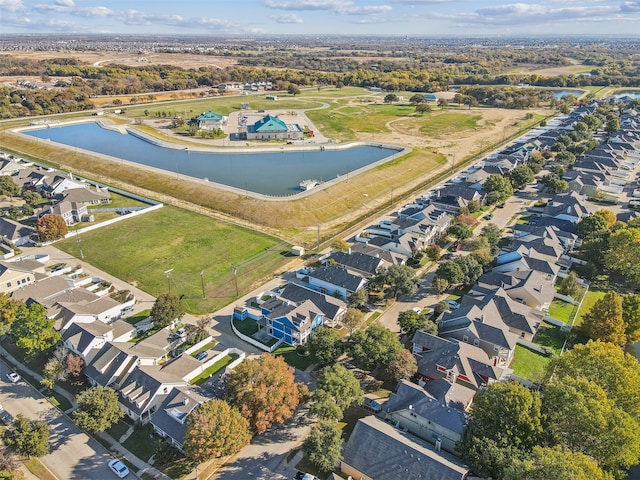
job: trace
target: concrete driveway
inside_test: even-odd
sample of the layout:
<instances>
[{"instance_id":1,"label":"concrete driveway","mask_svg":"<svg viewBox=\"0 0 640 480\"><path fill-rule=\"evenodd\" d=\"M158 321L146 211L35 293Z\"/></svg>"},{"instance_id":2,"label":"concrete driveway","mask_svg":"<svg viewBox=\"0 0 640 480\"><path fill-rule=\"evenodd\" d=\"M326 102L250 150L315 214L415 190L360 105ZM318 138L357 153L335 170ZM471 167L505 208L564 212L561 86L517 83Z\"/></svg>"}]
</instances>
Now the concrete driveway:
<instances>
[{"instance_id":1,"label":"concrete driveway","mask_svg":"<svg viewBox=\"0 0 640 480\"><path fill-rule=\"evenodd\" d=\"M102 445L77 428L71 420L54 407L38 392L32 388L22 380L15 384L10 383L5 375L10 371L6 364L0 361L0 402L6 411L15 417L20 413L28 418L46 421L49 425L51 432L49 444L50 448L50 453L40 459L59 479L102 480L116 478L106 464L113 458ZM128 478L137 478L132 472Z\"/></svg>"}]
</instances>

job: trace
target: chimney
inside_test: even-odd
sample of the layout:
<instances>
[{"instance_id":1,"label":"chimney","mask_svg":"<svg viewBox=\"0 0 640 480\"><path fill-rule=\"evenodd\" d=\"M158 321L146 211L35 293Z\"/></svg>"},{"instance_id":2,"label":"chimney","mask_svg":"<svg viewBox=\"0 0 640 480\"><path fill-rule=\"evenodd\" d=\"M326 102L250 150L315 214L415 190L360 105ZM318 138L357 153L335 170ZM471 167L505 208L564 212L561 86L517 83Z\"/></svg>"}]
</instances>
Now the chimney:
<instances>
[{"instance_id":1,"label":"chimney","mask_svg":"<svg viewBox=\"0 0 640 480\"><path fill-rule=\"evenodd\" d=\"M189 398L187 397L185 397L183 401L183 403L185 406L188 405L189 401Z\"/></svg>"},{"instance_id":2,"label":"chimney","mask_svg":"<svg viewBox=\"0 0 640 480\"><path fill-rule=\"evenodd\" d=\"M347 252L350 256L352 252L351 247L349 247Z\"/></svg>"}]
</instances>

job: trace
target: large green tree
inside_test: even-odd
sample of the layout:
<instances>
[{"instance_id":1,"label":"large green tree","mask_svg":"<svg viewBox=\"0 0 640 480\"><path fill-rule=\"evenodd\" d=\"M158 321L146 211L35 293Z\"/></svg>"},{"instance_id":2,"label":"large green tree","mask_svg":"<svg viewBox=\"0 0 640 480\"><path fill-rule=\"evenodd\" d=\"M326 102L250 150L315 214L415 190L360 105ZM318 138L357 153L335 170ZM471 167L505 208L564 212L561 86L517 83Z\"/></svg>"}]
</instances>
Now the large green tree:
<instances>
[{"instance_id":1,"label":"large green tree","mask_svg":"<svg viewBox=\"0 0 640 480\"><path fill-rule=\"evenodd\" d=\"M156 326L161 327L165 327L171 324L175 320L181 319L185 313L182 303L179 297L174 294L169 293L165 293L158 296L152 307L150 314Z\"/></svg>"},{"instance_id":2,"label":"large green tree","mask_svg":"<svg viewBox=\"0 0 640 480\"><path fill-rule=\"evenodd\" d=\"M201 405L189 415L184 439L185 454L197 464L213 458L235 454L251 441L251 436L248 420L241 414L237 408L231 406L223 400L214 399Z\"/></svg>"},{"instance_id":3,"label":"large green tree","mask_svg":"<svg viewBox=\"0 0 640 480\"><path fill-rule=\"evenodd\" d=\"M523 188L534 181L534 174L530 167L526 165L517 165L509 174L509 179L514 189L519 189Z\"/></svg>"},{"instance_id":4,"label":"large green tree","mask_svg":"<svg viewBox=\"0 0 640 480\"><path fill-rule=\"evenodd\" d=\"M349 307L341 319L341 323L348 328L350 334L361 326L364 321L364 313L356 308Z\"/></svg>"},{"instance_id":5,"label":"large green tree","mask_svg":"<svg viewBox=\"0 0 640 480\"><path fill-rule=\"evenodd\" d=\"M361 404L364 399L359 380L348 370L343 366L339 364L334 364L323 369L317 380L317 388L313 397L316 402L329 400L334 404L343 412L351 405Z\"/></svg>"},{"instance_id":6,"label":"large green tree","mask_svg":"<svg viewBox=\"0 0 640 480\"><path fill-rule=\"evenodd\" d=\"M485 181L483 188L487 193L487 203L491 204L504 203L507 199L513 195L513 188L511 183L507 177L495 174L491 174Z\"/></svg>"},{"instance_id":7,"label":"large green tree","mask_svg":"<svg viewBox=\"0 0 640 480\"><path fill-rule=\"evenodd\" d=\"M605 256L607 266L622 275L627 282L635 287L640 286L640 253L640 229L632 228L626 228L615 231L609 238L609 251Z\"/></svg>"},{"instance_id":8,"label":"large green tree","mask_svg":"<svg viewBox=\"0 0 640 480\"><path fill-rule=\"evenodd\" d=\"M592 307L583 317L583 321L581 328L585 335L592 340L601 340L605 342L610 342L619 345L623 345L626 343L625 326L623 319L622 297L615 292L607 292L604 297L596 301Z\"/></svg>"},{"instance_id":9,"label":"large green tree","mask_svg":"<svg viewBox=\"0 0 640 480\"><path fill-rule=\"evenodd\" d=\"M481 236L485 237L491 247L497 246L502 236L502 232L498 226L492 223L489 223L482 227Z\"/></svg>"},{"instance_id":10,"label":"large green tree","mask_svg":"<svg viewBox=\"0 0 640 480\"><path fill-rule=\"evenodd\" d=\"M454 222L449 226L447 230L447 234L452 236L459 241L467 239L473 237L473 231L470 225L460 222Z\"/></svg>"},{"instance_id":11,"label":"large green tree","mask_svg":"<svg viewBox=\"0 0 640 480\"><path fill-rule=\"evenodd\" d=\"M435 273L435 277L443 279L448 282L449 285L455 285L464 282L465 278L465 274L461 267L458 263L452 261L448 261L440 264L437 269Z\"/></svg>"},{"instance_id":12,"label":"large green tree","mask_svg":"<svg viewBox=\"0 0 640 480\"><path fill-rule=\"evenodd\" d=\"M324 421L312 427L311 431L304 443L303 448L309 459L314 465L324 472L329 472L337 467L342 457L342 431L335 422L328 421Z\"/></svg>"},{"instance_id":13,"label":"large green tree","mask_svg":"<svg viewBox=\"0 0 640 480\"><path fill-rule=\"evenodd\" d=\"M379 324L375 324L365 330L359 330L352 335L350 341L350 353L355 362L365 369L372 370L377 367L388 363L393 360L396 354L403 348L396 334L390 330Z\"/></svg>"},{"instance_id":14,"label":"large green tree","mask_svg":"<svg viewBox=\"0 0 640 480\"><path fill-rule=\"evenodd\" d=\"M29 358L39 352L46 350L54 346L60 338L60 334L54 327L55 321L47 318L47 311L43 306L34 302L28 306L24 304L20 304L17 308L14 321L11 324L11 334L14 336L16 345L23 350Z\"/></svg>"},{"instance_id":15,"label":"large green tree","mask_svg":"<svg viewBox=\"0 0 640 480\"><path fill-rule=\"evenodd\" d=\"M589 238L591 235L609 231L609 227L605 218L602 215L594 214L585 217L581 219L578 223L576 227L576 232L579 237L583 239Z\"/></svg>"},{"instance_id":16,"label":"large green tree","mask_svg":"<svg viewBox=\"0 0 640 480\"><path fill-rule=\"evenodd\" d=\"M43 457L49 450L48 444L50 433L49 425L44 421L30 420L21 414L18 414L15 419L10 428L4 432L3 440L7 446L25 457Z\"/></svg>"},{"instance_id":17,"label":"large green tree","mask_svg":"<svg viewBox=\"0 0 640 480\"><path fill-rule=\"evenodd\" d=\"M81 428L93 433L104 431L124 416L124 412L119 408L117 392L110 387L96 386L80 393L77 397L78 408L73 412L72 416L76 424Z\"/></svg>"},{"instance_id":18,"label":"large green tree","mask_svg":"<svg viewBox=\"0 0 640 480\"><path fill-rule=\"evenodd\" d=\"M415 358L408 349L403 349L396 353L395 357L388 363L383 366L384 376L389 380L395 383L402 379L407 379L413 376L417 371L417 362Z\"/></svg>"},{"instance_id":19,"label":"large green tree","mask_svg":"<svg viewBox=\"0 0 640 480\"><path fill-rule=\"evenodd\" d=\"M322 366L333 364L343 352L344 346L337 331L326 326L322 326L315 331L307 343L312 361Z\"/></svg>"},{"instance_id":20,"label":"large green tree","mask_svg":"<svg viewBox=\"0 0 640 480\"><path fill-rule=\"evenodd\" d=\"M283 357L277 357L270 354L263 354L256 360L247 360L237 366L227 380L226 400L229 404L238 408L243 416L248 419L252 429L259 434L263 433L268 428L275 423L282 423L292 416L302 397L304 388L295 382L294 375L294 369L286 364Z\"/></svg>"},{"instance_id":21,"label":"large green tree","mask_svg":"<svg viewBox=\"0 0 640 480\"><path fill-rule=\"evenodd\" d=\"M628 343L637 342L640 338L640 294L628 294L623 296L622 305L622 313L625 329L625 333Z\"/></svg>"},{"instance_id":22,"label":"large green tree","mask_svg":"<svg viewBox=\"0 0 640 480\"><path fill-rule=\"evenodd\" d=\"M584 377L601 387L606 393L609 400L633 417L636 421L640 421L640 367L636 359L614 344L598 341L589 341L586 345L577 345L560 357L552 359L546 368L546 377L558 381L568 378Z\"/></svg>"},{"instance_id":23,"label":"large green tree","mask_svg":"<svg viewBox=\"0 0 640 480\"><path fill-rule=\"evenodd\" d=\"M501 480L549 480L553 479L574 480L614 480L613 475L602 470L596 461L583 453L575 452L557 446L551 448L535 447L531 453L527 455L525 459L515 458L505 466L501 476Z\"/></svg>"},{"instance_id":24,"label":"large green tree","mask_svg":"<svg viewBox=\"0 0 640 480\"><path fill-rule=\"evenodd\" d=\"M610 471L629 468L640 460L640 429L635 419L611 402L602 388L584 377L570 378L565 377L559 381L553 381L543 389L541 412L544 420L544 435L548 445L558 445L594 458L603 469Z\"/></svg>"},{"instance_id":25,"label":"large green tree","mask_svg":"<svg viewBox=\"0 0 640 480\"><path fill-rule=\"evenodd\" d=\"M393 265L387 268L382 268L372 280L373 284L379 287L386 292L386 296L390 298L397 298L398 295L409 295L415 293L418 287L418 280L416 279L415 272L411 267L404 265Z\"/></svg>"}]
</instances>

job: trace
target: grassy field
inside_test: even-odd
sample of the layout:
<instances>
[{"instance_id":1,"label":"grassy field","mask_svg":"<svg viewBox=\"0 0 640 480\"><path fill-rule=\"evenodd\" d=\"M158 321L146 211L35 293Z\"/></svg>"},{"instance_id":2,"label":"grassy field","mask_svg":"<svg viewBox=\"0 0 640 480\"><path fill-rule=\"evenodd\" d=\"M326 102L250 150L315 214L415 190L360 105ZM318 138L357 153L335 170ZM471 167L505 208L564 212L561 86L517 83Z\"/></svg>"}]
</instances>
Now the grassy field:
<instances>
[{"instance_id":1,"label":"grassy field","mask_svg":"<svg viewBox=\"0 0 640 480\"><path fill-rule=\"evenodd\" d=\"M286 245L269 236L217 221L208 217L173 207L165 207L158 210L83 234L81 240L85 260L99 268L155 296L168 290L168 281L164 272L171 269L171 291L182 296L184 305L188 312L196 314L214 311L230 302L236 296L231 265L238 265L238 285L241 294L249 289L256 280L263 279L284 265L287 260L281 253L289 250ZM72 238L56 244L60 249L79 257L77 241ZM205 297L203 300L200 272L205 283Z\"/></svg>"},{"instance_id":2,"label":"grassy field","mask_svg":"<svg viewBox=\"0 0 640 480\"><path fill-rule=\"evenodd\" d=\"M535 382L539 382L543 377L545 367L549 363L550 358L520 345L516 345L514 359L509 367L514 370L514 374L525 379Z\"/></svg>"},{"instance_id":3,"label":"grassy field","mask_svg":"<svg viewBox=\"0 0 640 480\"><path fill-rule=\"evenodd\" d=\"M605 295L605 291L593 289L593 290L590 289L587 293L577 314L575 321L574 326L578 326L582 324L582 320L584 315L589 311L597 300L602 299Z\"/></svg>"}]
</instances>

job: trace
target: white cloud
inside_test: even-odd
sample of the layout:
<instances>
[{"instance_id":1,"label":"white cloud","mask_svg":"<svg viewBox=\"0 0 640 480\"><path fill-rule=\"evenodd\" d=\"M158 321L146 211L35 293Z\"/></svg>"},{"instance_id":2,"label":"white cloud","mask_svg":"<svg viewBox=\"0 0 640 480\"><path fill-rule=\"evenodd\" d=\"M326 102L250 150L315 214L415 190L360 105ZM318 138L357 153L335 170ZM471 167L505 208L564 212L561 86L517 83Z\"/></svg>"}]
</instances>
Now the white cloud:
<instances>
[{"instance_id":1,"label":"white cloud","mask_svg":"<svg viewBox=\"0 0 640 480\"><path fill-rule=\"evenodd\" d=\"M8 12L19 12L25 10L22 0L0 0L0 9L4 10Z\"/></svg>"},{"instance_id":2,"label":"white cloud","mask_svg":"<svg viewBox=\"0 0 640 480\"><path fill-rule=\"evenodd\" d=\"M374 15L387 12L392 10L391 6L386 5L356 6L354 1L334 0L299 0L295 1L289 0L264 0L264 5L269 8L276 9L300 11L318 10L322 10L345 15Z\"/></svg>"},{"instance_id":3,"label":"white cloud","mask_svg":"<svg viewBox=\"0 0 640 480\"><path fill-rule=\"evenodd\" d=\"M277 23L284 24L300 24L304 23L303 19L296 15L297 14L291 13L293 14L273 15L269 17Z\"/></svg>"},{"instance_id":4,"label":"white cloud","mask_svg":"<svg viewBox=\"0 0 640 480\"><path fill-rule=\"evenodd\" d=\"M71 7L75 6L75 4L74 0L57 0L54 2L58 5L62 6Z\"/></svg>"}]
</instances>

